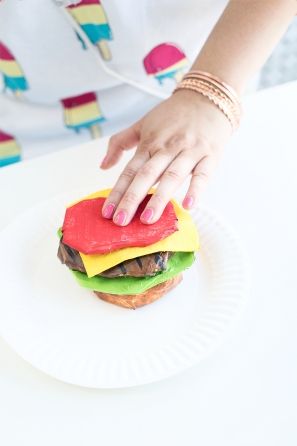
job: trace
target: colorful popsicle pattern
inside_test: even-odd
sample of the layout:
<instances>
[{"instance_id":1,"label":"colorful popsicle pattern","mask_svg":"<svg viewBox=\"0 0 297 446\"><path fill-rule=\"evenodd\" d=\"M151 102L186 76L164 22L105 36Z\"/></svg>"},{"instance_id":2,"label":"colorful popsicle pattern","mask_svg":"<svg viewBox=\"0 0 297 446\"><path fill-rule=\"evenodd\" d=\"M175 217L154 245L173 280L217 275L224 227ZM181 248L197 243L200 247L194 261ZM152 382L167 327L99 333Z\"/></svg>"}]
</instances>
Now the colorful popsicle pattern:
<instances>
[{"instance_id":1,"label":"colorful popsicle pattern","mask_svg":"<svg viewBox=\"0 0 297 446\"><path fill-rule=\"evenodd\" d=\"M85 93L85 94L64 99L61 101L64 107L64 117L66 127L77 130L78 131L82 128L89 128L91 132L93 139L99 138L101 135L100 128L98 124L105 120L105 119L100 110L97 102L97 98L95 92Z\"/></svg>"},{"instance_id":2,"label":"colorful popsicle pattern","mask_svg":"<svg viewBox=\"0 0 297 446\"><path fill-rule=\"evenodd\" d=\"M13 91L14 95L20 99L24 99L22 92L28 89L28 85L20 66L12 54L4 44L0 42L0 72L2 73L4 81L4 90L9 89Z\"/></svg>"},{"instance_id":3,"label":"colorful popsicle pattern","mask_svg":"<svg viewBox=\"0 0 297 446\"><path fill-rule=\"evenodd\" d=\"M174 79L178 84L182 78L184 74L182 70L190 64L186 56L178 46L168 43L164 43L157 46L150 51L143 61L145 69L148 75L155 77L162 85L164 78L169 78Z\"/></svg>"},{"instance_id":4,"label":"colorful popsicle pattern","mask_svg":"<svg viewBox=\"0 0 297 446\"><path fill-rule=\"evenodd\" d=\"M7 134L0 130L0 167L1 167L20 161L21 157L20 149L18 144L15 140L11 135Z\"/></svg>"},{"instance_id":5,"label":"colorful popsicle pattern","mask_svg":"<svg viewBox=\"0 0 297 446\"><path fill-rule=\"evenodd\" d=\"M78 23L89 38L93 44L97 45L104 60L111 60L111 54L106 41L112 40L113 36L104 10L99 0L82 0L79 4L67 6L69 12Z\"/></svg>"}]
</instances>

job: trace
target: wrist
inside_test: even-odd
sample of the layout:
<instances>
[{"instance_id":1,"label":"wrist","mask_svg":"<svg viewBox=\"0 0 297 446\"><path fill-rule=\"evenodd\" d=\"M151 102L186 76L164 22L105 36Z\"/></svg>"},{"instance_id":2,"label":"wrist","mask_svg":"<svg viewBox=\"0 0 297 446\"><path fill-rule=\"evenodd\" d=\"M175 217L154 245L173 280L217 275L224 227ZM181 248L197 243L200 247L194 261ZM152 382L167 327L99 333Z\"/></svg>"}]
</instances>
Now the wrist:
<instances>
[{"instance_id":1,"label":"wrist","mask_svg":"<svg viewBox=\"0 0 297 446\"><path fill-rule=\"evenodd\" d=\"M232 88L238 96L240 98L243 94L249 79L248 80L243 76L238 76L237 73L230 71L227 66L223 67L219 67L214 64L208 62L207 64L200 61L199 56L189 71L205 71L211 73L215 76L219 78L224 82L231 86Z\"/></svg>"},{"instance_id":2,"label":"wrist","mask_svg":"<svg viewBox=\"0 0 297 446\"><path fill-rule=\"evenodd\" d=\"M238 95L230 86L220 79L210 73L196 70L198 71L191 71L186 74L176 88L173 93L183 90L188 90L193 91L205 97L210 101L226 116L230 123L233 131L237 130L239 126L242 113L241 106Z\"/></svg>"},{"instance_id":3,"label":"wrist","mask_svg":"<svg viewBox=\"0 0 297 446\"><path fill-rule=\"evenodd\" d=\"M169 100L174 101L178 101L179 107L178 107L185 117L189 119L192 118L193 114L197 112L201 112L205 118L203 122L205 126L209 124L211 128L210 127L209 131L213 131L213 127L224 129L225 127L225 132L230 136L232 133L232 128L228 119L216 105L206 97L201 94L191 90L179 90L174 93Z\"/></svg>"}]
</instances>

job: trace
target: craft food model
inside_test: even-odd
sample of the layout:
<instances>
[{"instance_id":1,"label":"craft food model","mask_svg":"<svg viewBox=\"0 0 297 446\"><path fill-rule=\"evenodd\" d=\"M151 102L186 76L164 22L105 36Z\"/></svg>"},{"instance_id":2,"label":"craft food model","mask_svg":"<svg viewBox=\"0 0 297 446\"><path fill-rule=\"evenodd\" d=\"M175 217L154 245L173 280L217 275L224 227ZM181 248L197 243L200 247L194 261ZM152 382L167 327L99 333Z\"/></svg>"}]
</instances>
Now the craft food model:
<instances>
[{"instance_id":1,"label":"craft food model","mask_svg":"<svg viewBox=\"0 0 297 446\"><path fill-rule=\"evenodd\" d=\"M115 225L112 221L102 217L102 207L111 189L107 189L88 196L67 207L63 225L59 230L60 242L58 252L58 257L70 270L80 286L94 291L97 296L101 299L119 306L135 309L153 302L175 287L182 279L182 271L191 266L194 261L194 251L199 249L199 242L196 228L189 214L173 199L168 203L159 221L151 225L141 223L140 216L150 198L150 194L143 200L129 225L121 227Z\"/></svg>"}]
</instances>

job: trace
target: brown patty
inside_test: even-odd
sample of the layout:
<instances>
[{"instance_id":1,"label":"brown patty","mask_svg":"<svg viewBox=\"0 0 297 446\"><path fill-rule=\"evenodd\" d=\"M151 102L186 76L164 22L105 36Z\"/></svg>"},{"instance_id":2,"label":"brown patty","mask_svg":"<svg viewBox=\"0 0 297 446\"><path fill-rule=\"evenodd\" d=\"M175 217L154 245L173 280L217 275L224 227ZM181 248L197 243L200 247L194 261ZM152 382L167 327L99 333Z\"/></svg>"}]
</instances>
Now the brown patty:
<instances>
[{"instance_id":1,"label":"brown patty","mask_svg":"<svg viewBox=\"0 0 297 446\"><path fill-rule=\"evenodd\" d=\"M132 276L136 277L153 276L158 272L166 270L167 266L167 261L173 256L174 252L158 252L127 260L104 271L97 275L112 278L123 276ZM86 271L80 255L78 251L63 243L63 236L60 241L58 252L58 257L63 265L64 263L68 268L86 273Z\"/></svg>"}]
</instances>

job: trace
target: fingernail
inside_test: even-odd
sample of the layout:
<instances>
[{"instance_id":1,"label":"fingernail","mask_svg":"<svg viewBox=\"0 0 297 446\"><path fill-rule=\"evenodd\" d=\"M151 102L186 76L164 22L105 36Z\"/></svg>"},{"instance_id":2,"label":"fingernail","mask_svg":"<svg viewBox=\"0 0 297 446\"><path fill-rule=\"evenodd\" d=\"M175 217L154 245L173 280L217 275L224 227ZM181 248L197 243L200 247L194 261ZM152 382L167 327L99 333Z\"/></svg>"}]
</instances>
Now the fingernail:
<instances>
[{"instance_id":1,"label":"fingernail","mask_svg":"<svg viewBox=\"0 0 297 446\"><path fill-rule=\"evenodd\" d=\"M127 216L126 212L121 210L122 211L119 211L116 215L114 219L114 223L116 223L116 224L121 226L122 225L123 225L125 221Z\"/></svg>"},{"instance_id":2,"label":"fingernail","mask_svg":"<svg viewBox=\"0 0 297 446\"><path fill-rule=\"evenodd\" d=\"M104 218L111 219L112 216L115 209L115 205L111 203L109 203L105 209L104 208L103 214L102 214Z\"/></svg>"},{"instance_id":3,"label":"fingernail","mask_svg":"<svg viewBox=\"0 0 297 446\"><path fill-rule=\"evenodd\" d=\"M100 165L100 169L104 164L105 160L106 160L107 156L105 156L102 161Z\"/></svg>"},{"instance_id":4,"label":"fingernail","mask_svg":"<svg viewBox=\"0 0 297 446\"><path fill-rule=\"evenodd\" d=\"M152 218L154 214L154 213L153 209L149 208L145 210L142 214L140 218L141 220L147 222L145 223L149 223Z\"/></svg>"},{"instance_id":5,"label":"fingernail","mask_svg":"<svg viewBox=\"0 0 297 446\"><path fill-rule=\"evenodd\" d=\"M187 207L191 207L193 203L193 201L194 201L192 197L186 197L188 198L184 199L183 204L184 205Z\"/></svg>"}]
</instances>

